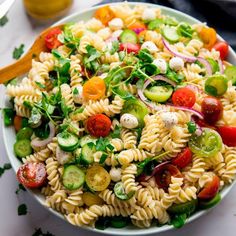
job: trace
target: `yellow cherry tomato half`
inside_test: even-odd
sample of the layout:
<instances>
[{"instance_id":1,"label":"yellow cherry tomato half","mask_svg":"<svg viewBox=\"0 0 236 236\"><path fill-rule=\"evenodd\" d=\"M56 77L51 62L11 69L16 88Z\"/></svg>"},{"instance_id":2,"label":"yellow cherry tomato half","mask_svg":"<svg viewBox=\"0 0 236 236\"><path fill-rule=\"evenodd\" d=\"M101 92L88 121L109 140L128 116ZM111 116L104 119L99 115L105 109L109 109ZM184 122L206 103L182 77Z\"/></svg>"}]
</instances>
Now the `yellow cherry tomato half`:
<instances>
[{"instance_id":1,"label":"yellow cherry tomato half","mask_svg":"<svg viewBox=\"0 0 236 236\"><path fill-rule=\"evenodd\" d=\"M89 192L84 192L86 193L83 193L82 197L84 204L90 207L90 206L95 205L102 205L104 202L99 196L93 193Z\"/></svg>"},{"instance_id":2,"label":"yellow cherry tomato half","mask_svg":"<svg viewBox=\"0 0 236 236\"><path fill-rule=\"evenodd\" d=\"M204 44L204 47L208 49L211 49L215 44L217 40L217 35L215 29L211 28L204 27L199 33L199 35Z\"/></svg>"},{"instance_id":3,"label":"yellow cherry tomato half","mask_svg":"<svg viewBox=\"0 0 236 236\"><path fill-rule=\"evenodd\" d=\"M89 188L94 191L102 191L106 189L110 183L111 179L109 174L104 168L100 166L95 165L91 167L87 170L87 172L85 178L86 183Z\"/></svg>"},{"instance_id":4,"label":"yellow cherry tomato half","mask_svg":"<svg viewBox=\"0 0 236 236\"><path fill-rule=\"evenodd\" d=\"M104 80L99 77L94 77L90 79L83 85L83 96L85 100L98 100L105 96L106 88L106 86Z\"/></svg>"},{"instance_id":5,"label":"yellow cherry tomato half","mask_svg":"<svg viewBox=\"0 0 236 236\"><path fill-rule=\"evenodd\" d=\"M108 25L108 22L112 20L115 16L113 12L112 11L109 6L105 6L100 8L95 12L95 18L99 19L104 25Z\"/></svg>"}]
</instances>

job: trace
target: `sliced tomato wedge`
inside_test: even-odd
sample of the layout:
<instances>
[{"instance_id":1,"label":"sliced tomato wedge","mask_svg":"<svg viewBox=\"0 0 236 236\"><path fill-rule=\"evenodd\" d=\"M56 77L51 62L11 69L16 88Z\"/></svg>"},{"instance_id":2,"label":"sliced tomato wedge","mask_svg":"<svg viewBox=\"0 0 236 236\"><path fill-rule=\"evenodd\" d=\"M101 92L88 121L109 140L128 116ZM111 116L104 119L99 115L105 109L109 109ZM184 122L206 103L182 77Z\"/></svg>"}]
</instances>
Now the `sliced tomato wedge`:
<instances>
[{"instance_id":1,"label":"sliced tomato wedge","mask_svg":"<svg viewBox=\"0 0 236 236\"><path fill-rule=\"evenodd\" d=\"M227 42L225 42L221 41L223 42L218 42L212 47L217 51L219 51L221 59L223 60L227 57L229 50L229 46Z\"/></svg>"},{"instance_id":2,"label":"sliced tomato wedge","mask_svg":"<svg viewBox=\"0 0 236 236\"><path fill-rule=\"evenodd\" d=\"M58 27L53 29L45 36L45 43L47 48L51 50L52 49L58 48L58 47L62 45L62 44L58 39L58 35L62 33L62 30Z\"/></svg>"},{"instance_id":3,"label":"sliced tomato wedge","mask_svg":"<svg viewBox=\"0 0 236 236\"><path fill-rule=\"evenodd\" d=\"M127 53L133 53L137 54L138 53L140 49L140 45L139 44L127 43L121 43L119 49L121 51L127 51Z\"/></svg>"},{"instance_id":4,"label":"sliced tomato wedge","mask_svg":"<svg viewBox=\"0 0 236 236\"><path fill-rule=\"evenodd\" d=\"M235 147L236 145L236 127L224 126L222 126L217 128L218 133L220 134L224 144L226 144L228 146Z\"/></svg>"},{"instance_id":5,"label":"sliced tomato wedge","mask_svg":"<svg viewBox=\"0 0 236 236\"><path fill-rule=\"evenodd\" d=\"M110 132L111 126L111 122L110 118L103 114L96 114L98 115L94 115L87 119L86 126L88 131L92 136L97 137L106 137Z\"/></svg>"},{"instance_id":6,"label":"sliced tomato wedge","mask_svg":"<svg viewBox=\"0 0 236 236\"><path fill-rule=\"evenodd\" d=\"M190 148L186 147L188 148L186 148L174 158L171 162L172 164L177 166L179 168L183 168L185 167L192 162L192 153L190 149Z\"/></svg>"},{"instance_id":7,"label":"sliced tomato wedge","mask_svg":"<svg viewBox=\"0 0 236 236\"><path fill-rule=\"evenodd\" d=\"M156 182L159 187L164 189L166 191L168 189L169 185L171 182L171 178L172 176L177 177L182 177L182 175L178 168L176 166L166 163L168 164L163 164L165 165L160 164L157 168L155 172L155 178Z\"/></svg>"},{"instance_id":8,"label":"sliced tomato wedge","mask_svg":"<svg viewBox=\"0 0 236 236\"><path fill-rule=\"evenodd\" d=\"M202 189L198 195L198 198L202 200L209 200L215 197L219 190L220 186L220 180L218 176L214 176L212 181L206 184L206 186Z\"/></svg>"},{"instance_id":9,"label":"sliced tomato wedge","mask_svg":"<svg viewBox=\"0 0 236 236\"><path fill-rule=\"evenodd\" d=\"M36 188L40 187L45 184L46 179L47 175L45 165L42 163L26 163L19 168L17 172L17 178L20 183L26 187L31 188Z\"/></svg>"},{"instance_id":10,"label":"sliced tomato wedge","mask_svg":"<svg viewBox=\"0 0 236 236\"><path fill-rule=\"evenodd\" d=\"M175 91L172 96L172 101L175 106L181 106L189 108L192 108L196 101L196 97L194 92L190 89L186 87L182 88L180 88Z\"/></svg>"}]
</instances>

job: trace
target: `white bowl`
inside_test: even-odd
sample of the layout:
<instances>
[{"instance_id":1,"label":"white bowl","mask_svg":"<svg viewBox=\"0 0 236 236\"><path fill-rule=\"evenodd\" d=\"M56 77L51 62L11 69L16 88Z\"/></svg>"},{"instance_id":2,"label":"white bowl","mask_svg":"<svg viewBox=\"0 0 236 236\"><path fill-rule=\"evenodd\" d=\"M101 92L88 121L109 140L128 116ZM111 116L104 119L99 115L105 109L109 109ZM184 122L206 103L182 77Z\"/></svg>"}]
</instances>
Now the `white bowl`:
<instances>
[{"instance_id":1,"label":"white bowl","mask_svg":"<svg viewBox=\"0 0 236 236\"><path fill-rule=\"evenodd\" d=\"M122 235L145 235L157 233L173 229L173 226L166 225L159 227L153 226L149 228L145 229L139 229L135 227L131 226L122 229L110 228L103 230L98 230L94 228L86 227L88 230L103 234ZM21 163L16 157L13 150L13 146L15 142L15 133L14 128L10 127L5 127L3 123L3 136L4 142L9 159L13 168L16 173L19 167L20 167ZM132 6L137 5L144 5L161 9L163 13L174 17L178 20L187 22L191 24L200 23L200 21L190 16L178 11L162 6L153 4L143 3L137 3L133 2L128 4ZM70 22L76 22L82 20L86 20L90 19L93 15L96 9L101 7L102 5L83 10L64 18L54 25ZM37 190L33 190L27 189L37 201L44 206L45 197ZM191 216L187 221L190 222L205 214L209 210L202 210ZM236 55L234 51L230 47L228 59L232 64L236 64ZM232 187L235 182L229 186L225 187L221 193L222 199L226 196ZM63 219L63 215L51 209L47 208L55 215ZM5 106L9 106L9 102L7 96L4 96L5 102ZM108 5L115 5L121 3L114 3ZM217 37L222 40L224 40L219 36Z\"/></svg>"}]
</instances>

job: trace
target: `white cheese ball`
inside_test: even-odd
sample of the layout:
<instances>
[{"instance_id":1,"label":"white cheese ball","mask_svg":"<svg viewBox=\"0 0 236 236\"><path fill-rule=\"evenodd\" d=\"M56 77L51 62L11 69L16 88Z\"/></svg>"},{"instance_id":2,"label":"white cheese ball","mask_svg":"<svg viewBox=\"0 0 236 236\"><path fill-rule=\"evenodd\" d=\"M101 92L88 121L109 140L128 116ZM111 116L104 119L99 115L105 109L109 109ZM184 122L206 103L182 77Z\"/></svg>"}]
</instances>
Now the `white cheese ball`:
<instances>
[{"instance_id":1,"label":"white cheese ball","mask_svg":"<svg viewBox=\"0 0 236 236\"><path fill-rule=\"evenodd\" d=\"M128 129L132 129L137 127L138 125L138 120L134 115L127 113L126 113L122 115L120 119L120 122L121 126L122 126Z\"/></svg>"},{"instance_id":2,"label":"white cheese ball","mask_svg":"<svg viewBox=\"0 0 236 236\"><path fill-rule=\"evenodd\" d=\"M158 49L156 45L151 41L147 41L143 43L141 47L141 49L145 49L149 50L150 53L154 53L158 51Z\"/></svg>"},{"instance_id":3,"label":"white cheese ball","mask_svg":"<svg viewBox=\"0 0 236 236\"><path fill-rule=\"evenodd\" d=\"M121 30L124 26L123 20L119 18L115 18L111 20L108 24L111 30L115 31L117 30Z\"/></svg>"},{"instance_id":4,"label":"white cheese ball","mask_svg":"<svg viewBox=\"0 0 236 236\"><path fill-rule=\"evenodd\" d=\"M119 37L123 31L124 30L117 30L112 33L112 37L116 38L120 38Z\"/></svg>"},{"instance_id":5,"label":"white cheese ball","mask_svg":"<svg viewBox=\"0 0 236 236\"><path fill-rule=\"evenodd\" d=\"M154 64L160 71L160 73L165 74L167 70L167 64L165 60L163 59L156 59L151 63Z\"/></svg>"},{"instance_id":6,"label":"white cheese ball","mask_svg":"<svg viewBox=\"0 0 236 236\"><path fill-rule=\"evenodd\" d=\"M117 182L119 182L121 179L121 168L118 168L112 167L109 173L112 181Z\"/></svg>"},{"instance_id":7,"label":"white cheese ball","mask_svg":"<svg viewBox=\"0 0 236 236\"><path fill-rule=\"evenodd\" d=\"M82 104L83 102L83 87L80 85L79 85L75 87L72 92L73 94L73 98L74 102L78 104Z\"/></svg>"},{"instance_id":8,"label":"white cheese ball","mask_svg":"<svg viewBox=\"0 0 236 236\"><path fill-rule=\"evenodd\" d=\"M178 123L178 118L176 114L174 113L176 112L164 112L166 113L161 113L161 115L160 116L165 125L166 128L169 129L171 128Z\"/></svg>"},{"instance_id":9,"label":"white cheese ball","mask_svg":"<svg viewBox=\"0 0 236 236\"><path fill-rule=\"evenodd\" d=\"M174 57L169 61L169 65L172 70L178 71L184 68L184 62L182 58L178 57Z\"/></svg>"},{"instance_id":10,"label":"white cheese ball","mask_svg":"<svg viewBox=\"0 0 236 236\"><path fill-rule=\"evenodd\" d=\"M154 9L148 8L144 10L142 16L142 20L146 21L150 21L156 19L156 13Z\"/></svg>"}]
</instances>

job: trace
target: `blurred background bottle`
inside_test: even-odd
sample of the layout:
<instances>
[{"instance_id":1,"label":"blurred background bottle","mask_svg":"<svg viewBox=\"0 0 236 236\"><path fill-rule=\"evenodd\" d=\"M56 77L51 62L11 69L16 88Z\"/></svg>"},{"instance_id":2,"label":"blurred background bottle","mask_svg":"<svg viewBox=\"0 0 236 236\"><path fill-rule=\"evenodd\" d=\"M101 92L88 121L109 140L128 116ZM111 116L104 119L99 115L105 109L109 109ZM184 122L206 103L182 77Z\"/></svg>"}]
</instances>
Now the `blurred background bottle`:
<instances>
[{"instance_id":1,"label":"blurred background bottle","mask_svg":"<svg viewBox=\"0 0 236 236\"><path fill-rule=\"evenodd\" d=\"M33 18L42 21L52 20L56 19L65 15L72 5L73 1L74 0L23 0L26 10L27 13Z\"/></svg>"}]
</instances>

